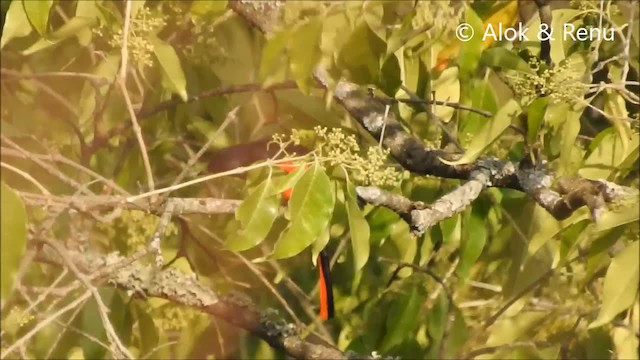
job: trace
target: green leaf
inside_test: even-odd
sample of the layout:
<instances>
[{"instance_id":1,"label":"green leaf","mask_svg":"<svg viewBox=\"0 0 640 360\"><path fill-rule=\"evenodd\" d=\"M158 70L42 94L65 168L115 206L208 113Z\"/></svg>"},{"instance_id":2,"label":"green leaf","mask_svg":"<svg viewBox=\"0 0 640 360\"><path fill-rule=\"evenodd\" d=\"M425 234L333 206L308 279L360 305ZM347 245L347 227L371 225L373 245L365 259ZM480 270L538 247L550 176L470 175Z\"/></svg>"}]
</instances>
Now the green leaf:
<instances>
[{"instance_id":1,"label":"green leaf","mask_svg":"<svg viewBox=\"0 0 640 360\"><path fill-rule=\"evenodd\" d=\"M503 319L496 322L490 329L489 337L486 344L490 346L498 346L506 344L510 344L522 338L526 338L530 334L532 329L546 318L549 314L542 312L524 311L518 313L512 317L503 317Z\"/></svg>"},{"instance_id":2,"label":"green leaf","mask_svg":"<svg viewBox=\"0 0 640 360\"><path fill-rule=\"evenodd\" d=\"M320 59L321 55L320 43L323 24L320 17L315 17L299 26L291 36L288 46L291 68L295 80L300 89L305 93L309 93L312 80L312 76L313 69Z\"/></svg>"},{"instance_id":3,"label":"green leaf","mask_svg":"<svg viewBox=\"0 0 640 360\"><path fill-rule=\"evenodd\" d=\"M349 74L349 79L354 82L363 85L365 84L376 83L379 76L379 72L381 64L381 60L384 56L386 51L386 44L372 31L367 23L363 21L359 24L355 28L347 41L339 51L337 62L337 66Z\"/></svg>"},{"instance_id":4,"label":"green leaf","mask_svg":"<svg viewBox=\"0 0 640 360\"><path fill-rule=\"evenodd\" d=\"M186 81L184 73L177 54L174 48L169 44L153 36L152 35L149 39L153 45L156 57L163 71L163 74L171 85L171 89L174 93L179 95L183 101L187 101L188 97L186 87Z\"/></svg>"},{"instance_id":5,"label":"green leaf","mask_svg":"<svg viewBox=\"0 0 640 360\"><path fill-rule=\"evenodd\" d=\"M613 209L607 210L601 215L598 218L596 225L596 230L601 231L611 229L616 227L634 222L638 222L640 219L640 213L638 210L639 205L638 202L638 193L636 192L627 197L624 202L614 205Z\"/></svg>"},{"instance_id":6,"label":"green leaf","mask_svg":"<svg viewBox=\"0 0 640 360\"><path fill-rule=\"evenodd\" d=\"M484 51L481 56L480 61L481 64L486 66L500 68L507 70L514 70L527 73L532 73L532 70L526 62L516 54L510 50L503 47L494 47Z\"/></svg>"},{"instance_id":7,"label":"green leaf","mask_svg":"<svg viewBox=\"0 0 640 360\"><path fill-rule=\"evenodd\" d=\"M560 134L562 135L562 139L560 153L560 165L557 171L557 175L573 174L577 171L579 166L582 161L582 155L577 155L576 140L580 130L580 113L574 111L570 111L563 125Z\"/></svg>"},{"instance_id":8,"label":"green leaf","mask_svg":"<svg viewBox=\"0 0 640 360\"><path fill-rule=\"evenodd\" d=\"M328 225L335 205L335 198L331 183L327 175L319 165L316 164L307 171L294 187L291 199L289 203L289 209L292 216L291 224L276 242L272 258L287 258L298 254L315 241L322 233Z\"/></svg>"},{"instance_id":9,"label":"green leaf","mask_svg":"<svg viewBox=\"0 0 640 360\"><path fill-rule=\"evenodd\" d=\"M331 238L331 234L330 227L325 227L325 229L312 245L312 262L314 266L317 266L317 259L319 254L326 246Z\"/></svg>"},{"instance_id":10,"label":"green leaf","mask_svg":"<svg viewBox=\"0 0 640 360\"><path fill-rule=\"evenodd\" d=\"M191 6L190 13L193 15L203 17L209 15L216 14L223 11L227 10L227 0L218 0L216 1L194 1Z\"/></svg>"},{"instance_id":11,"label":"green leaf","mask_svg":"<svg viewBox=\"0 0 640 360\"><path fill-rule=\"evenodd\" d=\"M370 232L369 225L357 203L357 198L353 184L347 184L346 204L347 214L350 230L351 242L354 260L355 272L358 272L366 263L369 257L370 251Z\"/></svg>"},{"instance_id":12,"label":"green leaf","mask_svg":"<svg viewBox=\"0 0 640 360\"><path fill-rule=\"evenodd\" d=\"M638 255L640 248L640 241L634 241L613 258L605 276L604 283L602 304L597 319L589 325L589 329L604 325L612 320L616 315L632 306L636 298L638 292L639 272L639 266Z\"/></svg>"},{"instance_id":13,"label":"green leaf","mask_svg":"<svg viewBox=\"0 0 640 360\"><path fill-rule=\"evenodd\" d=\"M626 327L615 327L612 331L612 336L616 351L615 351L617 359L638 359L638 349L640 345L639 340L637 335L637 329L635 332L631 329ZM639 310L636 305L635 311Z\"/></svg>"},{"instance_id":14,"label":"green leaf","mask_svg":"<svg viewBox=\"0 0 640 360\"><path fill-rule=\"evenodd\" d=\"M370 243L375 245L379 243L391 234L395 224L398 221L399 217L396 213L389 209L383 207L379 207L370 212L367 216L371 234L370 239Z\"/></svg>"},{"instance_id":15,"label":"green leaf","mask_svg":"<svg viewBox=\"0 0 640 360\"><path fill-rule=\"evenodd\" d=\"M81 328L83 332L104 343L108 341L98 305L94 298L90 298L85 304L81 312L82 326ZM83 350L84 359L94 359L103 358L106 354L106 349L101 345L91 339L86 337L82 337L80 342ZM116 290L112 288L103 288L98 291L100 296L105 304L109 304L113 299Z\"/></svg>"},{"instance_id":16,"label":"green leaf","mask_svg":"<svg viewBox=\"0 0 640 360\"><path fill-rule=\"evenodd\" d=\"M479 60L482 52L482 47L483 43L482 36L474 36L468 41L462 43L460 51L457 57L457 61L461 78L469 78L471 75L478 65ZM475 34L483 34L483 23L482 21L471 7L467 6L464 11L465 15L465 22L473 28Z\"/></svg>"},{"instance_id":17,"label":"green leaf","mask_svg":"<svg viewBox=\"0 0 640 360\"><path fill-rule=\"evenodd\" d=\"M451 162L440 159L446 163L452 165L468 164L476 160L504 131L511 123L511 118L521 111L517 101L513 99L511 99L500 109L496 115L483 126L479 133L475 134L467 150L460 160Z\"/></svg>"},{"instance_id":18,"label":"green leaf","mask_svg":"<svg viewBox=\"0 0 640 360\"><path fill-rule=\"evenodd\" d=\"M458 67L449 67L440 74L432 83L432 89L435 93L434 100L446 102L456 102L460 101L461 90ZM446 106L434 106L434 112L442 121L446 122L450 121L456 109Z\"/></svg>"},{"instance_id":19,"label":"green leaf","mask_svg":"<svg viewBox=\"0 0 640 360\"><path fill-rule=\"evenodd\" d=\"M289 41L291 31L283 30L271 36L267 41L262 50L262 54L260 62L259 75L260 80L265 81L282 66L285 50ZM263 86L269 86L266 82Z\"/></svg>"},{"instance_id":20,"label":"green leaf","mask_svg":"<svg viewBox=\"0 0 640 360\"><path fill-rule=\"evenodd\" d=\"M593 142L594 144L598 140L596 148L589 154L582 167L579 171L579 175L591 179L606 179L624 162L632 155L637 156L637 151L640 140L637 136L631 137L629 144L626 139L624 141L612 131L612 128L608 128L601 132L602 136L599 134Z\"/></svg>"},{"instance_id":21,"label":"green leaf","mask_svg":"<svg viewBox=\"0 0 640 360\"><path fill-rule=\"evenodd\" d=\"M65 39L76 35L81 31L86 28L93 25L97 22L97 18L81 17L74 17L68 21L46 38L42 38L26 49L22 53L27 56L57 44Z\"/></svg>"},{"instance_id":22,"label":"green leaf","mask_svg":"<svg viewBox=\"0 0 640 360\"><path fill-rule=\"evenodd\" d=\"M459 276L464 279L468 276L470 268L474 264L481 254L486 242L487 236L485 220L487 216L487 209L477 203L472 207L471 211L467 211L463 219L463 237L461 247L461 252L460 261L456 270Z\"/></svg>"},{"instance_id":23,"label":"green leaf","mask_svg":"<svg viewBox=\"0 0 640 360\"><path fill-rule=\"evenodd\" d=\"M240 221L242 225L242 229L237 235L226 242L225 247L230 250L235 251L241 251L249 249L257 245L263 241L269 232L278 214L280 204L280 200L279 196L272 193L272 183L271 176L265 180L252 191L237 209L236 214L236 219Z\"/></svg>"},{"instance_id":24,"label":"green leaf","mask_svg":"<svg viewBox=\"0 0 640 360\"><path fill-rule=\"evenodd\" d=\"M139 334L138 335L140 342L140 350L142 354L148 354L150 358L154 358L153 353L150 353L158 344L159 339L158 332L152 317L148 312L145 306L138 305L134 306L135 312L135 316L137 320Z\"/></svg>"},{"instance_id":25,"label":"green leaf","mask_svg":"<svg viewBox=\"0 0 640 360\"><path fill-rule=\"evenodd\" d=\"M417 238L411 234L409 227L404 220L399 220L392 227L390 235L390 239L398 252L398 260L403 262L412 263L417 253ZM401 277L407 276L413 270L410 268L404 268L397 274Z\"/></svg>"},{"instance_id":26,"label":"green leaf","mask_svg":"<svg viewBox=\"0 0 640 360\"><path fill-rule=\"evenodd\" d=\"M288 189L293 188L300 179L304 174L307 170L303 166L299 166L292 172L284 176L273 179L273 184L271 188L270 194L274 195L279 194Z\"/></svg>"},{"instance_id":27,"label":"green leaf","mask_svg":"<svg viewBox=\"0 0 640 360\"><path fill-rule=\"evenodd\" d=\"M23 0L24 9L29 21L35 30L43 37L47 31L47 27L49 15L50 10L53 4L53 0L40 0L36 1L28 0Z\"/></svg>"},{"instance_id":28,"label":"green leaf","mask_svg":"<svg viewBox=\"0 0 640 360\"><path fill-rule=\"evenodd\" d=\"M536 142L540 128L544 121L544 118L547 107L548 101L548 97L544 97L535 99L528 107L527 127L527 139L529 144L533 144Z\"/></svg>"},{"instance_id":29,"label":"green leaf","mask_svg":"<svg viewBox=\"0 0 640 360\"><path fill-rule=\"evenodd\" d=\"M417 327L420 319L418 315L423 297L417 285L413 285L407 294L401 295L401 298L393 302L387 316L387 331L381 343L380 350L385 353L395 346L401 343L412 335Z\"/></svg>"},{"instance_id":30,"label":"green leaf","mask_svg":"<svg viewBox=\"0 0 640 360\"><path fill-rule=\"evenodd\" d=\"M181 330L178 342L176 345L176 349L175 358L180 359L185 359L190 358L190 354L199 343L200 337L205 330L206 330L210 323L209 317L203 316L199 314L195 319L190 321L188 328Z\"/></svg>"},{"instance_id":31,"label":"green leaf","mask_svg":"<svg viewBox=\"0 0 640 360\"><path fill-rule=\"evenodd\" d=\"M0 233L1 261L0 265L1 273L1 301L3 305L12 291L16 273L26 248L27 230L27 214L23 202L17 194L3 182L0 182Z\"/></svg>"},{"instance_id":32,"label":"green leaf","mask_svg":"<svg viewBox=\"0 0 640 360\"><path fill-rule=\"evenodd\" d=\"M3 48L5 44L9 42L11 39L24 37L30 34L32 30L26 13L23 5L21 1L12 1L9 6L2 31L2 36L0 42L0 48Z\"/></svg>"},{"instance_id":33,"label":"green leaf","mask_svg":"<svg viewBox=\"0 0 640 360\"><path fill-rule=\"evenodd\" d=\"M471 106L475 108L485 110L493 114L497 111L496 97L493 88L485 79L472 79L470 82L470 87L472 90L467 92L469 97L471 98ZM465 112L462 114L463 120L459 128L460 139L464 146L468 145L478 131L488 120L488 118L473 112Z\"/></svg>"}]
</instances>

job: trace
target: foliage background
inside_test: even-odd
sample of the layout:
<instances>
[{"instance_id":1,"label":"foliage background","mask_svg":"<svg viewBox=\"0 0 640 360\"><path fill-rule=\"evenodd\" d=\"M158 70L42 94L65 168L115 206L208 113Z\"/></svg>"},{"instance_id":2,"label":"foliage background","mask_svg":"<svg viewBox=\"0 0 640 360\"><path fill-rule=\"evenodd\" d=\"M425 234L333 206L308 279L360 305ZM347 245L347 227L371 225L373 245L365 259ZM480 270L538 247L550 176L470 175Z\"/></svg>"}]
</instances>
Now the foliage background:
<instances>
[{"instance_id":1,"label":"foliage background","mask_svg":"<svg viewBox=\"0 0 640 360\"><path fill-rule=\"evenodd\" d=\"M405 358L638 358L638 203L594 221L586 206L560 222L519 191L488 188L468 209L436 225L420 237L412 236L408 224L392 211L358 203L354 186L375 184L429 204L463 182L409 174L378 148L378 143L313 81L312 70L321 63L337 81L341 76L364 86L376 86L376 96L407 98L400 85L421 97L462 104L496 114L490 117L445 106L424 107L409 103L393 104L408 130L430 146L454 150L457 141L470 162L482 154L515 161L526 157L559 175L575 175L638 187L638 2L577 1L552 3L555 33L565 23L615 30L616 41L551 41L552 67L539 60L540 42L458 42L453 32L463 19L480 32L489 24L511 23L528 12L528 25L534 30L540 23L534 2L498 1L466 2L254 2L255 10L278 17L277 25L266 37L221 1L132 1L127 48L123 45L126 1L43 1L2 1L2 356L32 358L111 358L101 306L90 298L45 326L38 325L81 294L69 270L37 260L37 240L56 241L71 249L130 255L145 247L156 230L159 217L136 210L83 211L72 206L54 211L55 196L138 194L202 178L210 167L227 170L223 175L171 192L171 196L244 199L236 214L188 215L169 224L160 243L165 260L220 293L243 292L261 308L275 308L282 317L303 325L310 338L361 354L377 353ZM141 299L103 284L96 284L115 332L133 356L147 358L278 358L284 355L223 321L158 298ZM278 141L285 144L292 137L315 150L308 155L287 154L301 169L288 176L266 155L252 168L243 167L248 151L221 159L216 150L284 134ZM322 324L316 318L317 275L312 258L325 245L332 256L337 318ZM283 212L279 193L291 185L295 194ZM23 345L8 355L4 352L17 341ZM197 96L211 89L220 89L216 96Z\"/></svg>"}]
</instances>

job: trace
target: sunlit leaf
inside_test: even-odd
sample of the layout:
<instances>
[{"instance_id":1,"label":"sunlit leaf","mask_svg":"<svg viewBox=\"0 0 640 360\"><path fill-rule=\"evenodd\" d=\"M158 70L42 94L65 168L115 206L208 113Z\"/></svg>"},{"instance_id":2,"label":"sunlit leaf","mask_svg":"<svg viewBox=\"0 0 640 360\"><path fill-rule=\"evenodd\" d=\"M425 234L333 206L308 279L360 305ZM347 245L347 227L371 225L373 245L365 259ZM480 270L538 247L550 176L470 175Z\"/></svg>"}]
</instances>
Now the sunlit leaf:
<instances>
[{"instance_id":1,"label":"sunlit leaf","mask_svg":"<svg viewBox=\"0 0 640 360\"><path fill-rule=\"evenodd\" d=\"M291 31L283 30L271 35L262 49L262 53L259 70L259 78L264 81L286 63L283 60L286 48L289 41ZM265 83L265 87L269 84Z\"/></svg>"},{"instance_id":2,"label":"sunlit leaf","mask_svg":"<svg viewBox=\"0 0 640 360\"><path fill-rule=\"evenodd\" d=\"M480 63L486 66L498 68L506 70L515 70L527 73L531 73L532 71L529 65L520 57L512 51L503 47L493 47L495 48L488 49L483 52L480 59Z\"/></svg>"},{"instance_id":3,"label":"sunlit leaf","mask_svg":"<svg viewBox=\"0 0 640 360\"><path fill-rule=\"evenodd\" d=\"M637 136L632 137L629 142L623 140L609 128L602 132L602 136L597 136L594 140L594 144L598 140L596 148L592 151L584 162L583 166L579 171L579 175L592 179L607 179L628 157L632 155L630 152L635 152L637 157L638 142L640 144L640 138Z\"/></svg>"},{"instance_id":4,"label":"sunlit leaf","mask_svg":"<svg viewBox=\"0 0 640 360\"><path fill-rule=\"evenodd\" d=\"M409 227L404 220L399 220L392 226L390 234L390 240L394 245L398 253L397 259L402 262L412 263L417 253L417 238L411 234ZM410 268L404 268L397 274L401 277L409 275L413 270Z\"/></svg>"},{"instance_id":5,"label":"sunlit leaf","mask_svg":"<svg viewBox=\"0 0 640 360\"><path fill-rule=\"evenodd\" d=\"M329 224L335 203L335 198L330 180L322 168L316 164L310 168L296 184L289 204L289 209L292 217L290 226L281 236L276 243L272 257L277 258L288 258L301 252L318 238Z\"/></svg>"},{"instance_id":6,"label":"sunlit leaf","mask_svg":"<svg viewBox=\"0 0 640 360\"><path fill-rule=\"evenodd\" d=\"M632 331L628 328L624 327L615 327L612 331L612 336L616 351L615 351L617 359L638 359L639 340L637 335Z\"/></svg>"},{"instance_id":7,"label":"sunlit leaf","mask_svg":"<svg viewBox=\"0 0 640 360\"><path fill-rule=\"evenodd\" d=\"M476 68L478 65L483 45L483 41L482 36L473 36L470 40L462 43L461 46L459 55L456 61L459 66L459 69L461 78L468 78ZM465 22L473 28L475 34L480 34L484 31L482 21L471 7L467 6L465 9Z\"/></svg>"},{"instance_id":8,"label":"sunlit leaf","mask_svg":"<svg viewBox=\"0 0 640 360\"><path fill-rule=\"evenodd\" d=\"M367 84L377 82L382 59L386 51L386 44L372 31L367 23L363 21L359 23L350 35L350 37L341 49L338 55L337 63L339 67L348 73L350 80L359 84Z\"/></svg>"},{"instance_id":9,"label":"sunlit leaf","mask_svg":"<svg viewBox=\"0 0 640 360\"><path fill-rule=\"evenodd\" d=\"M439 77L433 80L432 85L432 91L434 91L434 100L445 102L458 102L460 99L460 84L458 68L456 67L450 67L442 72ZM446 106L434 106L434 112L442 121L446 122L450 121L455 111L453 108Z\"/></svg>"},{"instance_id":10,"label":"sunlit leaf","mask_svg":"<svg viewBox=\"0 0 640 360\"><path fill-rule=\"evenodd\" d=\"M483 126L479 133L475 134L468 148L462 158L456 161L448 162L450 161L440 160L451 165L467 164L474 161L496 140L497 140L504 131L511 123L512 118L519 113L520 109L517 101L513 99L507 102L497 113L492 119L488 120L487 124Z\"/></svg>"},{"instance_id":11,"label":"sunlit leaf","mask_svg":"<svg viewBox=\"0 0 640 360\"><path fill-rule=\"evenodd\" d=\"M609 322L619 313L627 309L634 304L638 292L639 272L639 267L638 254L640 249L639 245L640 241L635 241L630 244L613 259L606 273L604 283L602 303L597 319L589 325L589 329L604 325Z\"/></svg>"},{"instance_id":12,"label":"sunlit leaf","mask_svg":"<svg viewBox=\"0 0 640 360\"><path fill-rule=\"evenodd\" d=\"M242 223L242 230L235 236L228 240L225 245L227 249L235 251L241 251L249 249L261 243L265 238L269 232L278 214L280 203L280 197L272 192L272 181L270 176L248 195L236 211L236 219Z\"/></svg>"},{"instance_id":13,"label":"sunlit leaf","mask_svg":"<svg viewBox=\"0 0 640 360\"><path fill-rule=\"evenodd\" d=\"M354 258L354 266L357 273L366 263L369 257L370 247L370 232L369 225L365 219L363 214L357 203L357 195L355 194L355 190L352 184L347 184L346 205L351 238L352 249Z\"/></svg>"},{"instance_id":14,"label":"sunlit leaf","mask_svg":"<svg viewBox=\"0 0 640 360\"><path fill-rule=\"evenodd\" d=\"M60 28L56 30L46 38L42 38L25 50L23 52L24 55L30 55L37 52L55 45L72 36L78 35L79 32L97 23L97 18L81 17L74 17L66 22Z\"/></svg>"},{"instance_id":15,"label":"sunlit leaf","mask_svg":"<svg viewBox=\"0 0 640 360\"><path fill-rule=\"evenodd\" d=\"M485 220L487 216L487 212L485 208L479 204L475 204L471 209L471 211L467 211L463 219L463 239L461 245L461 254L459 263L457 269L459 276L464 279L468 275L470 268L475 262L481 254L487 240L487 236Z\"/></svg>"},{"instance_id":16,"label":"sunlit leaf","mask_svg":"<svg viewBox=\"0 0 640 360\"><path fill-rule=\"evenodd\" d=\"M200 16L202 17L218 13L227 10L227 0L217 0L215 1L194 1L191 6L190 13L196 16Z\"/></svg>"},{"instance_id":17,"label":"sunlit leaf","mask_svg":"<svg viewBox=\"0 0 640 360\"><path fill-rule=\"evenodd\" d=\"M531 328L532 328L545 319L548 315L542 312L527 311L519 313L512 317L500 320L491 327L489 333L489 337L487 341L487 345L492 346L497 346L505 344L510 344L520 339L526 339L527 335Z\"/></svg>"},{"instance_id":18,"label":"sunlit leaf","mask_svg":"<svg viewBox=\"0 0 640 360\"><path fill-rule=\"evenodd\" d=\"M597 220L596 227L598 231L606 230L630 223L637 222L640 220L640 213L637 192L631 194L620 203L612 205L599 216Z\"/></svg>"},{"instance_id":19,"label":"sunlit leaf","mask_svg":"<svg viewBox=\"0 0 640 360\"><path fill-rule=\"evenodd\" d=\"M301 25L291 34L288 47L290 57L291 69L297 84L303 92L308 93L311 85L312 77L311 77L313 69L320 59L321 54L320 45L320 40L323 24L320 18L313 18L313 19ZM278 46L277 42L274 46Z\"/></svg>"},{"instance_id":20,"label":"sunlit leaf","mask_svg":"<svg viewBox=\"0 0 640 360\"><path fill-rule=\"evenodd\" d=\"M46 34L50 10L53 4L53 0L40 0L36 1L28 0L23 0L24 9L29 21L33 27L39 34L43 36Z\"/></svg>"},{"instance_id":21,"label":"sunlit leaf","mask_svg":"<svg viewBox=\"0 0 640 360\"><path fill-rule=\"evenodd\" d=\"M548 102L548 97L543 97L534 100L529 106L527 110L528 111L527 118L527 139L530 144L535 144L538 138L538 133L541 127L544 122L545 113L547 108Z\"/></svg>"},{"instance_id":22,"label":"sunlit leaf","mask_svg":"<svg viewBox=\"0 0 640 360\"><path fill-rule=\"evenodd\" d=\"M22 1L12 1L6 14L2 31L2 37L0 41L0 48L3 48L5 44L9 42L11 39L24 37L30 34L32 30L24 7Z\"/></svg>"},{"instance_id":23,"label":"sunlit leaf","mask_svg":"<svg viewBox=\"0 0 640 360\"><path fill-rule=\"evenodd\" d=\"M155 55L163 71L164 75L171 85L172 91L181 97L183 101L186 101L188 97L186 87L186 81L184 72L177 54L174 48L169 44L153 36L152 35L149 39L153 45Z\"/></svg>"}]
</instances>

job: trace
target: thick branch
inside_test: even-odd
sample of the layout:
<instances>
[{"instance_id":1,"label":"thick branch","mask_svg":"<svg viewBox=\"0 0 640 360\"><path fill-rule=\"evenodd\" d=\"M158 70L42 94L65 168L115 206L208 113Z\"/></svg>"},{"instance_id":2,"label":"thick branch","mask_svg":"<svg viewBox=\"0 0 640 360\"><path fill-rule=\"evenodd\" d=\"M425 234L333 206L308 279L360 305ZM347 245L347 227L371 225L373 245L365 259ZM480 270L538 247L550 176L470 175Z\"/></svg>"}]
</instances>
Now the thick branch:
<instances>
[{"instance_id":1,"label":"thick branch","mask_svg":"<svg viewBox=\"0 0 640 360\"><path fill-rule=\"evenodd\" d=\"M168 203L171 203L173 207L172 214L178 215L189 214L215 214L234 213L241 202L241 200L211 198L177 198L173 197L153 203L149 203L146 198L132 201L127 201L127 197L121 196L104 196L100 195L92 196L50 196L19 192L20 195L28 205L58 208L69 208L84 212L97 210L129 209L146 211L158 215L162 215Z\"/></svg>"},{"instance_id":2,"label":"thick branch","mask_svg":"<svg viewBox=\"0 0 640 360\"><path fill-rule=\"evenodd\" d=\"M314 71L314 78L326 88L333 89L333 97L348 112L377 140L390 150L391 155L407 170L420 175L429 175L445 178L476 181L459 191L470 191L465 198L471 198L479 188L480 192L485 187L500 187L524 191L557 219L564 219L582 205L590 206L593 215L602 211L607 200L603 193L610 192L611 187L609 182L581 179L571 185L569 191L551 189L551 175L540 169L528 167L505 160L493 158L481 158L470 164L451 165L442 161L454 161L460 159L462 155L426 146L421 140L404 129L393 113L385 112L385 105L356 84L343 80L336 83L323 66L319 65ZM256 28L267 34L274 27L273 16L263 17L248 4L242 1L231 1L230 7ZM541 0L536 2L541 11L545 12L549 9L546 0ZM586 184L587 191L575 189L575 183ZM453 207L436 217L441 217L452 211L460 211L458 206ZM477 177L480 171L483 176L480 182ZM443 199L443 207L451 199ZM597 201L598 196L605 201ZM430 225L425 222L417 225ZM632 191L623 191L628 194ZM545 14L545 20L549 20Z\"/></svg>"},{"instance_id":3,"label":"thick branch","mask_svg":"<svg viewBox=\"0 0 640 360\"><path fill-rule=\"evenodd\" d=\"M126 264L106 274L105 279L110 285L143 297L156 297L166 299L180 305L188 306L222 319L259 337L275 348L296 359L343 359L368 357L353 357L334 348L309 342L299 336L299 329L294 325L280 318L274 310L261 311L247 296L236 294L219 297L210 289L199 283L194 276L183 273L175 268L159 269L152 264L143 264L138 261L127 264L126 259L117 253L110 254L105 257L94 253L76 253L69 251L70 258L77 262L76 266L87 274L95 273L107 268L114 268L114 264ZM43 255L54 263L62 263L60 257L51 251L44 251Z\"/></svg>"}]
</instances>

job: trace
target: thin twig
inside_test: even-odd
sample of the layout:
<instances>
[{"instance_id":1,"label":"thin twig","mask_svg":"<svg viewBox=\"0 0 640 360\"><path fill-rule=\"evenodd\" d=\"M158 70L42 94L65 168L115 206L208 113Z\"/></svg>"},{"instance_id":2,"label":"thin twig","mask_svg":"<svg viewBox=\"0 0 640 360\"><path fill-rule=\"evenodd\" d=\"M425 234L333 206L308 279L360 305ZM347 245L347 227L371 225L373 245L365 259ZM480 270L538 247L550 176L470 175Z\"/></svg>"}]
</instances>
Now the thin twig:
<instances>
[{"instance_id":1,"label":"thin twig","mask_svg":"<svg viewBox=\"0 0 640 360\"><path fill-rule=\"evenodd\" d=\"M28 181L38 188L44 195L50 195L50 192L39 182L29 174L15 167L4 162L0 162L0 167L3 167L8 169L12 171L21 176Z\"/></svg>"},{"instance_id":2,"label":"thin twig","mask_svg":"<svg viewBox=\"0 0 640 360\"><path fill-rule=\"evenodd\" d=\"M8 156L31 160L35 162L38 160L60 163L71 167L99 181L113 190L123 195L129 195L129 193L113 181L74 161L56 153L43 154L39 154L27 151L20 151L1 146L0 153L4 156Z\"/></svg>"},{"instance_id":3,"label":"thin twig","mask_svg":"<svg viewBox=\"0 0 640 360\"><path fill-rule=\"evenodd\" d=\"M123 37L121 51L121 64L118 81L119 86L123 95L137 141L139 145L147 178L147 182L148 190L153 191L155 188L153 176L149 159L141 128L139 125L133 105L127 90L126 84L128 53L128 40L131 17L131 0L126 0L125 9L123 31Z\"/></svg>"},{"instance_id":4,"label":"thin twig","mask_svg":"<svg viewBox=\"0 0 640 360\"><path fill-rule=\"evenodd\" d=\"M295 161L305 159L306 156L293 157L293 158L273 160L271 159L248 166L239 167L231 170L205 176L198 178L179 184L158 189L144 193L128 197L126 201L131 202L164 193L173 191L191 186L214 179L231 175L235 175L244 173L248 171L268 166L276 165L283 162Z\"/></svg>"},{"instance_id":5,"label":"thin twig","mask_svg":"<svg viewBox=\"0 0 640 360\"><path fill-rule=\"evenodd\" d=\"M15 349L21 346L28 340L41 330L52 322L60 316L69 311L77 307L91 296L91 292L88 290L80 296L78 298L48 317L37 324L28 332L19 339L9 346L0 356L0 358L7 358L7 355L12 353Z\"/></svg>"},{"instance_id":6,"label":"thin twig","mask_svg":"<svg viewBox=\"0 0 640 360\"><path fill-rule=\"evenodd\" d=\"M213 142L226 128L231 122L237 121L237 114L239 107L236 107L230 111L227 115L225 119L218 129L210 136L208 140L193 157L191 157L180 174L176 177L172 184L173 185L179 184L184 178L187 174L189 169L195 165L195 164L200 158L209 148Z\"/></svg>"},{"instance_id":7,"label":"thin twig","mask_svg":"<svg viewBox=\"0 0 640 360\"><path fill-rule=\"evenodd\" d=\"M96 287L90 283L90 281L76 266L65 249L54 240L50 241L45 239L44 242L49 246L55 250L62 259L70 271L79 279L92 295L98 306L99 312L103 325L112 345L114 346L114 355L118 356L126 356L126 358L130 359L134 358L125 345L121 341L114 328L108 316L109 309L104 303Z\"/></svg>"},{"instance_id":8,"label":"thin twig","mask_svg":"<svg viewBox=\"0 0 640 360\"><path fill-rule=\"evenodd\" d=\"M0 134L0 138L11 147L16 150L24 156L30 158L34 162L46 170L52 175L56 177L74 189L79 190L82 192L92 195L93 193L89 190L83 187L83 185L72 179L62 172L49 164L38 158L30 157L30 153L12 141L6 136L4 134Z\"/></svg>"}]
</instances>

